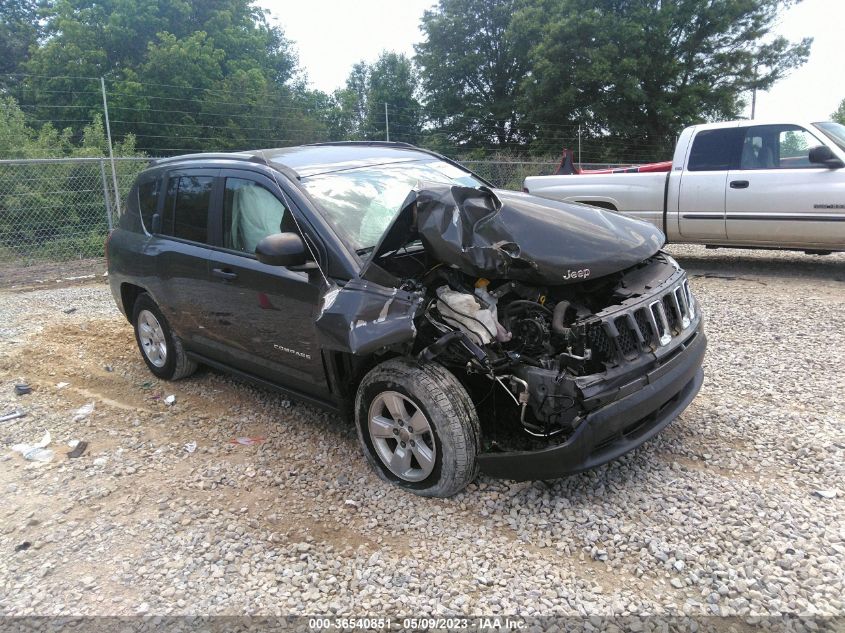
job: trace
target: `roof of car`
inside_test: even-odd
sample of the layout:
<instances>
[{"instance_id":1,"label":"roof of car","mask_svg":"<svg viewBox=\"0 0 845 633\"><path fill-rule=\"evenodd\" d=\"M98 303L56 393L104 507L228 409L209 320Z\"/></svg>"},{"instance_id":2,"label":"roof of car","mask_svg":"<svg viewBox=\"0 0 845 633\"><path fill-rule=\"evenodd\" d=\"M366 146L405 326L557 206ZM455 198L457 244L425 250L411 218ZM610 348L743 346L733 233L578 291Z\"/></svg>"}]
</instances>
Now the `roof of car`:
<instances>
[{"instance_id":1,"label":"roof of car","mask_svg":"<svg viewBox=\"0 0 845 633\"><path fill-rule=\"evenodd\" d=\"M720 129L738 127L774 125L796 125L809 128L814 122L801 119L789 118L765 118L763 119L748 119L696 124L694 127L698 130Z\"/></svg>"},{"instance_id":2,"label":"roof of car","mask_svg":"<svg viewBox=\"0 0 845 633\"><path fill-rule=\"evenodd\" d=\"M402 143L369 141L365 142L348 142L326 143L289 147L228 153L206 153L183 155L154 161L155 165L201 160L236 160L265 163L286 171L293 171L297 177L306 177L319 174L379 164L404 162L424 159L428 157L444 158L426 150Z\"/></svg>"}]
</instances>

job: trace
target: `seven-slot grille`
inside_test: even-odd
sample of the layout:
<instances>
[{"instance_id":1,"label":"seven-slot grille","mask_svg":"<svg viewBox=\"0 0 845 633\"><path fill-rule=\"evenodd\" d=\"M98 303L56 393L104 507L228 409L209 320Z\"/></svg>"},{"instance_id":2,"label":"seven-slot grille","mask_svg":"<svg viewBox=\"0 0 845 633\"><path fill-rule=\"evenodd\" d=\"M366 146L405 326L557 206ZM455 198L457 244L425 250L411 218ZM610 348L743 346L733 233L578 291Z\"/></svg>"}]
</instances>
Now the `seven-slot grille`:
<instances>
[{"instance_id":1,"label":"seven-slot grille","mask_svg":"<svg viewBox=\"0 0 845 633\"><path fill-rule=\"evenodd\" d=\"M600 358L610 359L618 354L627 359L633 358L642 352L655 350L670 343L672 339L687 330L695 319L695 303L690 291L688 281L684 278L662 294L651 297L649 301L623 311L615 313L592 326L588 331L588 340L594 355Z\"/></svg>"}]
</instances>

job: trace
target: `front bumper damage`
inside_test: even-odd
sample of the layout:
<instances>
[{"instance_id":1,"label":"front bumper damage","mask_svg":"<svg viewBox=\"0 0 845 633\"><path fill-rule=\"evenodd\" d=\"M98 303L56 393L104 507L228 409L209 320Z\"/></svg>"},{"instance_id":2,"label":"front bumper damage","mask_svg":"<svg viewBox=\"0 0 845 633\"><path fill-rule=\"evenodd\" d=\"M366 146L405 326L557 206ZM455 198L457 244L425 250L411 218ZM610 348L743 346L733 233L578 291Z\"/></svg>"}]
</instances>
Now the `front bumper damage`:
<instances>
[{"instance_id":1,"label":"front bumper damage","mask_svg":"<svg viewBox=\"0 0 845 633\"><path fill-rule=\"evenodd\" d=\"M703 318L689 289L685 273L679 270L646 297L633 298L596 315L591 324L593 345L604 345L617 362L603 373L572 378L543 368L524 366L513 375L524 388L523 406L530 409L535 419L558 424L569 424L573 431L557 444L532 451L490 452L479 456L481 470L487 475L517 480L549 479L583 471L612 460L642 444L662 430L686 408L698 392L703 382L702 365L706 348Z\"/></svg>"},{"instance_id":2,"label":"front bumper damage","mask_svg":"<svg viewBox=\"0 0 845 633\"><path fill-rule=\"evenodd\" d=\"M644 443L662 430L686 408L698 392L703 382L702 364L706 347L706 339L701 325L666 361L647 373L632 372L636 375L630 381L606 391L600 391L583 404L602 403L585 415L573 433L563 443L540 450L490 453L484 453L479 456L480 471L490 476L517 480L552 479L583 471L612 460Z\"/></svg>"}]
</instances>

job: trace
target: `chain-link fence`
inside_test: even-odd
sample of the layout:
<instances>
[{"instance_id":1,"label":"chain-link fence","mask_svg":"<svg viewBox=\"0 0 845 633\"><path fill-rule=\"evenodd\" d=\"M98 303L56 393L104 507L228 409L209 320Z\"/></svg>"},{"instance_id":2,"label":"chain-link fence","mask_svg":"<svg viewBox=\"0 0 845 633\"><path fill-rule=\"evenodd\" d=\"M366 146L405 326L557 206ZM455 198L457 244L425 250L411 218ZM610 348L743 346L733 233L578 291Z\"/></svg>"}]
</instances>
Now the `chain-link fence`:
<instances>
[{"instance_id":1,"label":"chain-link fence","mask_svg":"<svg viewBox=\"0 0 845 633\"><path fill-rule=\"evenodd\" d=\"M515 190L522 190L524 178L531 176L552 175L559 165L559 161L555 160L535 161L513 160L499 159L501 160L467 160L461 161L466 167L501 188ZM577 166L585 170L614 168L628 166L628 164L616 163L581 163Z\"/></svg>"},{"instance_id":2,"label":"chain-link fence","mask_svg":"<svg viewBox=\"0 0 845 633\"><path fill-rule=\"evenodd\" d=\"M498 187L508 189L521 190L524 178L528 176L547 175L554 173L558 163L553 161L547 161L465 160L462 164Z\"/></svg>"},{"instance_id":3,"label":"chain-link fence","mask_svg":"<svg viewBox=\"0 0 845 633\"><path fill-rule=\"evenodd\" d=\"M136 175L147 163L149 159L115 159L115 168L119 192L115 194L110 160L103 158L74 158L0 161L0 267L21 267L47 262L62 262L103 256L103 245L117 208L115 200L124 198Z\"/></svg>"}]
</instances>

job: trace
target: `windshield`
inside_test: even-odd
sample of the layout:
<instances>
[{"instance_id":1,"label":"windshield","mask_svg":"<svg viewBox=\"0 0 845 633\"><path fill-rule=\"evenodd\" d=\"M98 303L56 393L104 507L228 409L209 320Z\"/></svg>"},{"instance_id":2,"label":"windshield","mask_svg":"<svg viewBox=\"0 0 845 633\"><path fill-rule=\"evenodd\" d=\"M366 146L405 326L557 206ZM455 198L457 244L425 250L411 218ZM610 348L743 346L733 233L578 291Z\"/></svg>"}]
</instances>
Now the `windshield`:
<instances>
[{"instance_id":1,"label":"windshield","mask_svg":"<svg viewBox=\"0 0 845 633\"><path fill-rule=\"evenodd\" d=\"M427 160L395 163L352 169L303 178L302 183L307 192L323 211L339 235L343 238L360 254L373 248L401 209L403 202L420 181L460 184L466 186L477 187L483 184L466 171L441 160Z\"/></svg>"},{"instance_id":2,"label":"windshield","mask_svg":"<svg viewBox=\"0 0 845 633\"><path fill-rule=\"evenodd\" d=\"M845 152L845 127L841 124L833 122L818 122L813 125L820 130L841 149Z\"/></svg>"}]
</instances>

